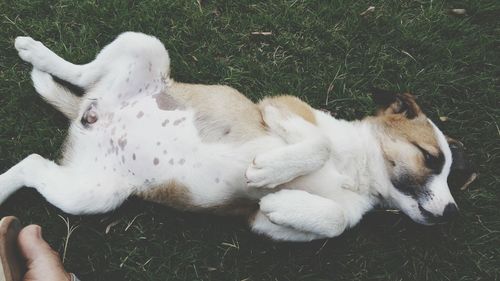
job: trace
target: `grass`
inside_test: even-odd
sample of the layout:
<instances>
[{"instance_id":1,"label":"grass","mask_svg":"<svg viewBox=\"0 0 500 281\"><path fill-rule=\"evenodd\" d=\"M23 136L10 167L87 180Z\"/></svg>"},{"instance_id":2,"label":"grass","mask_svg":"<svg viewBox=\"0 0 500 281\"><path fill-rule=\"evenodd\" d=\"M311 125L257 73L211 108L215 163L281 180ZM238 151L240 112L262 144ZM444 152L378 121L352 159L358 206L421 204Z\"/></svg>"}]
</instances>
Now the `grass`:
<instances>
[{"instance_id":1,"label":"grass","mask_svg":"<svg viewBox=\"0 0 500 281\"><path fill-rule=\"evenodd\" d=\"M309 243L276 243L251 234L240 221L204 215L181 213L171 209L132 199L113 213L96 216L68 216L47 203L35 192L24 188L13 196L0 208L0 215L15 214L24 222L44 225L44 235L55 249L65 256L65 266L85 280L500 280L500 97L499 89L500 3L494 0L434 1L383 0L379 1L246 1L127 1L78 1L2 0L0 7L0 171L4 171L29 154L35 152L52 159L56 159L68 125L64 117L36 96L29 79L29 67L18 58L12 40L19 35L28 35L40 40L63 57L75 62L87 62L119 33L130 29L158 36L170 52L174 79L185 82L231 85L255 100L265 95L288 93L302 97L316 107L328 109L341 118L355 119L374 111L367 88L372 84L396 90L415 92L425 111L446 133L463 141L480 174L479 179L465 191L452 191L461 209L461 217L451 223L434 227L419 226L401 215L378 211L366 216L360 225L337 238ZM468 14L461 16L449 15L449 8L465 8ZM364 16L358 15L372 5L376 7L374 12ZM251 35L261 31L270 31L272 35ZM68 228L76 226L70 236Z\"/></svg>"}]
</instances>

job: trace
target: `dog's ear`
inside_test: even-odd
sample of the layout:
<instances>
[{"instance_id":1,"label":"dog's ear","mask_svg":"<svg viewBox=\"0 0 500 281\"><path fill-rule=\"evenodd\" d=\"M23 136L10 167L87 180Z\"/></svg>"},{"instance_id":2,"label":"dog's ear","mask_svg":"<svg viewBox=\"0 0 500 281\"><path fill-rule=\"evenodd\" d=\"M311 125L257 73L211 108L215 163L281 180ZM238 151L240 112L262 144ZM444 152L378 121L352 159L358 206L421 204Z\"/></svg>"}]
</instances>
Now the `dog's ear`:
<instances>
[{"instance_id":1,"label":"dog's ear","mask_svg":"<svg viewBox=\"0 0 500 281\"><path fill-rule=\"evenodd\" d=\"M474 180L477 175L473 170L472 166L466 155L464 146L461 142L450 137L446 136L447 141L449 145L452 155L452 162L448 179L448 184L452 189L461 188L468 185Z\"/></svg>"},{"instance_id":2,"label":"dog's ear","mask_svg":"<svg viewBox=\"0 0 500 281\"><path fill-rule=\"evenodd\" d=\"M412 119L422 114L422 112L420 108L417 104L413 95L408 93L401 94L378 88L372 86L371 91L373 100L378 107L377 115L401 114L405 115L408 119Z\"/></svg>"}]
</instances>

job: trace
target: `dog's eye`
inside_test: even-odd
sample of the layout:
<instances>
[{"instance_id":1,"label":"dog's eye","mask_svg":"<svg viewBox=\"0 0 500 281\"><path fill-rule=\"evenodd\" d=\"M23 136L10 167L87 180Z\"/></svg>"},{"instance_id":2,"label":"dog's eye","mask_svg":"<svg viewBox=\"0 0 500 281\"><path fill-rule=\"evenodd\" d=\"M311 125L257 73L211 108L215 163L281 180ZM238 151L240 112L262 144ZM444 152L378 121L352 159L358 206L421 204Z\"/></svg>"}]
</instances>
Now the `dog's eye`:
<instances>
[{"instance_id":1,"label":"dog's eye","mask_svg":"<svg viewBox=\"0 0 500 281\"><path fill-rule=\"evenodd\" d=\"M444 157L442 153L441 152L436 156L432 154L417 144L414 145L420 150L424 157L424 162L426 167L432 171L433 173L438 174L440 173L444 164Z\"/></svg>"},{"instance_id":2,"label":"dog's eye","mask_svg":"<svg viewBox=\"0 0 500 281\"><path fill-rule=\"evenodd\" d=\"M422 149L422 152L424 156L424 158L426 162L429 161L433 161L433 159L437 158L431 154L427 151Z\"/></svg>"}]
</instances>

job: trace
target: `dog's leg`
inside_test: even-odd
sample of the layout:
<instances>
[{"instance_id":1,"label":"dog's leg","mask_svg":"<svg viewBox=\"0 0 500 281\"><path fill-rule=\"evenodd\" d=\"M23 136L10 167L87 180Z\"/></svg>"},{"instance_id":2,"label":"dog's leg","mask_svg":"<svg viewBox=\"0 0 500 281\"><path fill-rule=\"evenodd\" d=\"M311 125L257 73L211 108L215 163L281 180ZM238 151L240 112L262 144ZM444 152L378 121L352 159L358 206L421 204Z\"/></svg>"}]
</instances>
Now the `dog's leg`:
<instances>
[{"instance_id":1,"label":"dog's leg","mask_svg":"<svg viewBox=\"0 0 500 281\"><path fill-rule=\"evenodd\" d=\"M276 224L270 221L269 218L260 211L258 211L252 218L250 222L250 226L252 231L258 234L264 235L274 240L287 241L305 242L323 238L327 238L326 237L313 233L308 232L304 232L293 228L281 225Z\"/></svg>"},{"instance_id":2,"label":"dog's leg","mask_svg":"<svg viewBox=\"0 0 500 281\"><path fill-rule=\"evenodd\" d=\"M36 68L40 70L51 74L80 87L85 88L97 80L100 74L95 69L95 64L90 63L83 65L78 65L70 63L57 55L40 42L34 40L30 37L17 37L15 41L15 47L17 50L19 55L23 60L32 64Z\"/></svg>"},{"instance_id":3,"label":"dog's leg","mask_svg":"<svg viewBox=\"0 0 500 281\"><path fill-rule=\"evenodd\" d=\"M68 90L64 87L55 82L50 74L46 73L34 68L31 74L33 84L37 92L50 104L60 111L67 117L72 120L78 118L78 112L81 98L75 95Z\"/></svg>"},{"instance_id":4,"label":"dog's leg","mask_svg":"<svg viewBox=\"0 0 500 281\"><path fill-rule=\"evenodd\" d=\"M168 78L170 61L166 50L161 42L154 37L139 33L127 32L119 36L99 53L94 61L81 65L77 65L64 60L49 49L40 42L36 41L29 37L17 37L15 41L15 46L21 58L30 63L36 68L82 88L89 89L93 87L107 75L116 75L117 72L127 71L127 65L132 60L141 60L146 63L143 69L145 76L158 70L162 74L162 78Z\"/></svg>"},{"instance_id":5,"label":"dog's leg","mask_svg":"<svg viewBox=\"0 0 500 281\"><path fill-rule=\"evenodd\" d=\"M0 203L4 202L12 193L24 186L35 188L39 192L52 204L64 211L71 214L89 214L107 212L117 207L128 197L132 190L124 185L122 186L111 180L89 172L85 169L78 170L72 167L60 166L51 161L47 160L36 154L32 154L0 176Z\"/></svg>"},{"instance_id":6,"label":"dog's leg","mask_svg":"<svg viewBox=\"0 0 500 281\"><path fill-rule=\"evenodd\" d=\"M258 154L246 172L247 181L249 186L254 187L264 187L273 188L279 185L290 181L300 176L308 174L321 168L330 157L330 143L327 137L313 124L296 115L285 115L273 106L268 106L263 109L264 120L272 132L277 134L290 145L267 152Z\"/></svg>"},{"instance_id":7,"label":"dog's leg","mask_svg":"<svg viewBox=\"0 0 500 281\"><path fill-rule=\"evenodd\" d=\"M347 191L348 195L343 196L342 201L337 200L335 201L322 197L314 195L302 190L293 190L286 189L270 194L263 197L260 202L260 210L270 221L280 226L294 229L301 232L311 233L319 237L335 237L341 234L347 228L357 224L363 215L371 206L364 197Z\"/></svg>"}]
</instances>

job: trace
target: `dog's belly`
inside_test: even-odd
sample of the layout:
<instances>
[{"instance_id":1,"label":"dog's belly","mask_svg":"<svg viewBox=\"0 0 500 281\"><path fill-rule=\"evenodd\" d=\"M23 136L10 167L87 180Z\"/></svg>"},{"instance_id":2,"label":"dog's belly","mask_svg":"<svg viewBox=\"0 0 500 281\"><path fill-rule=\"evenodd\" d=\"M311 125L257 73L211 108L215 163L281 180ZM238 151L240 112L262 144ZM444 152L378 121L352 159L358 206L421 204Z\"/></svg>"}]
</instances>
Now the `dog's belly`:
<instances>
[{"instance_id":1,"label":"dog's belly","mask_svg":"<svg viewBox=\"0 0 500 281\"><path fill-rule=\"evenodd\" d=\"M198 207L209 207L223 204L238 198L257 198L263 195L261 191L248 188L244 177L246 169L257 153L282 144L281 140L268 136L260 136L242 143L226 142L203 142L195 124L196 115L194 109L159 107L153 96L144 96L123 101L116 106L107 108L97 103L97 121L84 127L79 120L70 127L69 147L64 164L73 166L94 177L103 177L102 181L134 189L136 193L143 193L160 186L169 187L168 183L174 182L186 189L189 197L189 203ZM153 197L148 199L155 201Z\"/></svg>"}]
</instances>

